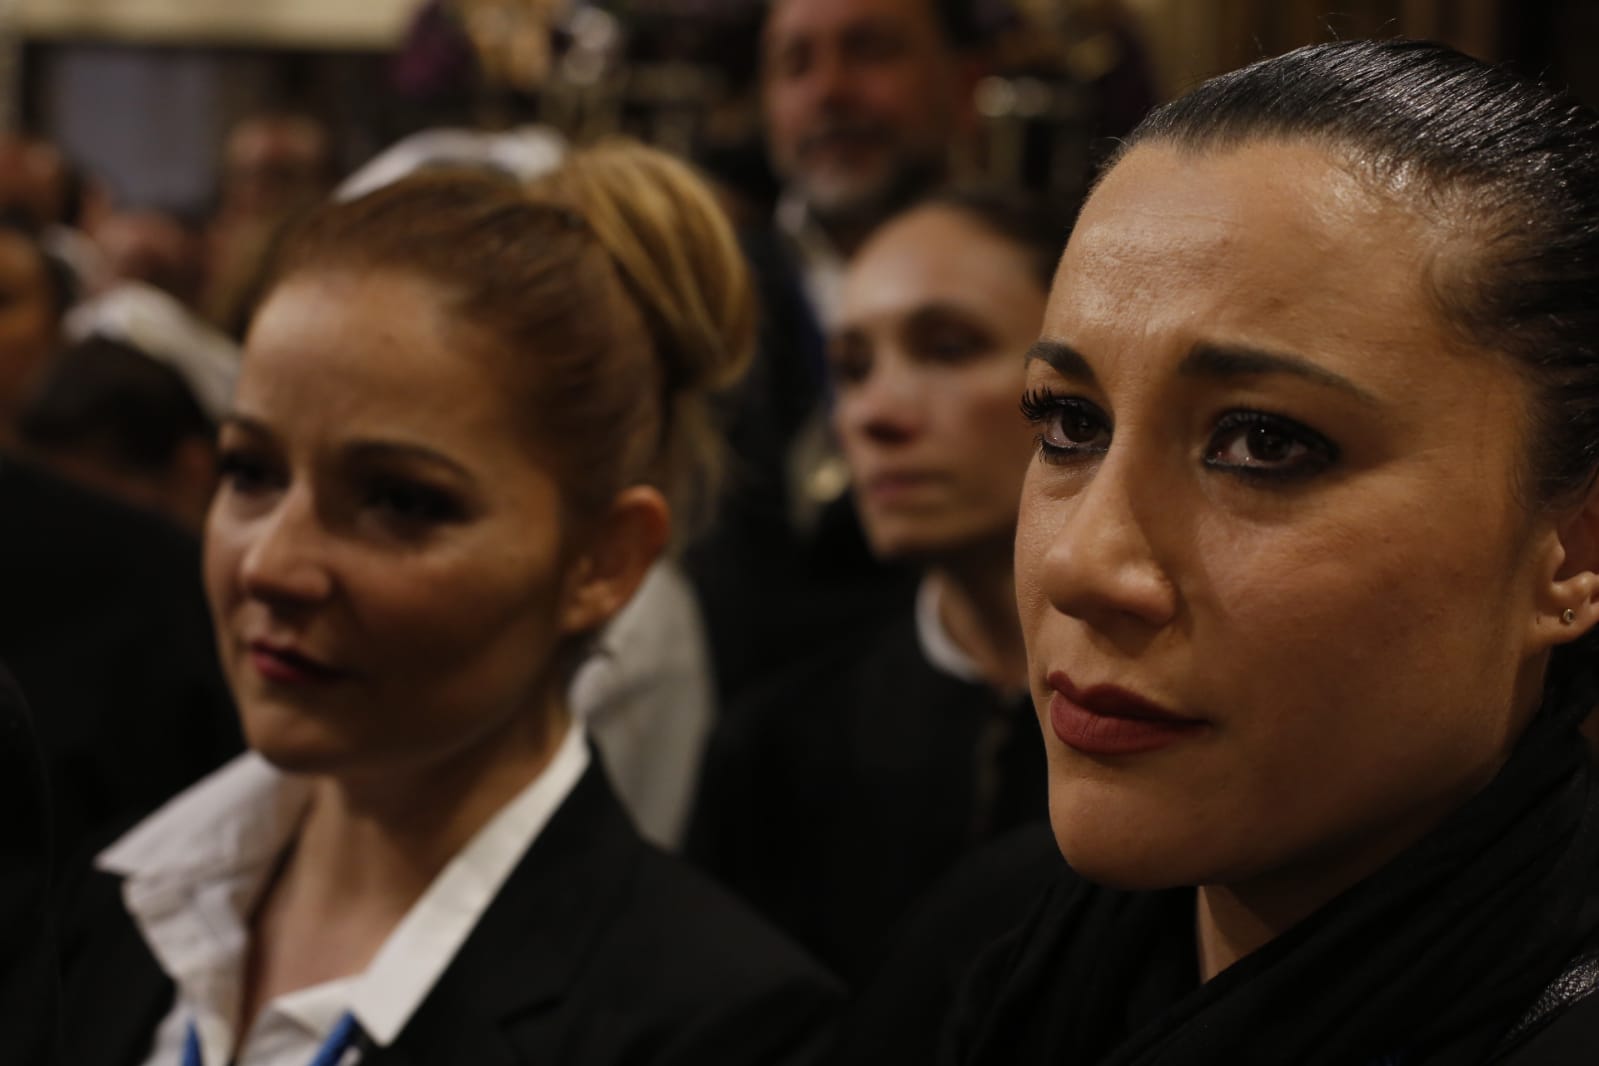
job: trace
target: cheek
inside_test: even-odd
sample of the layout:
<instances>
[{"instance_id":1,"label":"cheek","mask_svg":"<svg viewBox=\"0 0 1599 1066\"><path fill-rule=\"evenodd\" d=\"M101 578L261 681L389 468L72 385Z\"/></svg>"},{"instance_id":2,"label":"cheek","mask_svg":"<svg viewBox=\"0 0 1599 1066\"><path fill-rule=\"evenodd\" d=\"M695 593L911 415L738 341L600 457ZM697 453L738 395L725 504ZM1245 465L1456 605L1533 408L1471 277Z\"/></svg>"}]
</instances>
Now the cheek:
<instances>
[{"instance_id":1,"label":"cheek","mask_svg":"<svg viewBox=\"0 0 1599 1066\"><path fill-rule=\"evenodd\" d=\"M950 407L942 422L949 427L950 436L964 452L982 456L993 474L1002 474L1013 488L1020 485L1037 433L1021 414L1020 403L1026 378L1014 360L1006 359L951 380L943 393Z\"/></svg>"},{"instance_id":2,"label":"cheek","mask_svg":"<svg viewBox=\"0 0 1599 1066\"><path fill-rule=\"evenodd\" d=\"M220 631L225 608L236 599L236 575L245 547L242 531L232 522L220 515L217 504L214 500L204 530L202 548L202 578L205 594L215 623Z\"/></svg>"},{"instance_id":3,"label":"cheek","mask_svg":"<svg viewBox=\"0 0 1599 1066\"><path fill-rule=\"evenodd\" d=\"M1361 519L1248 537L1219 528L1196 530L1196 542L1210 569L1196 611L1196 689L1218 703L1217 714L1236 714L1240 740L1255 752L1252 771L1265 789L1287 797L1299 795L1307 773L1323 781L1329 795L1341 788L1396 794L1439 788L1495 759L1519 672L1506 604L1515 602L1502 534L1462 512L1418 526L1415 515L1428 507L1425 495L1417 492L1410 507L1367 512Z\"/></svg>"},{"instance_id":4,"label":"cheek","mask_svg":"<svg viewBox=\"0 0 1599 1066\"><path fill-rule=\"evenodd\" d=\"M772 149L780 154L790 149L792 140L798 135L806 116L807 110L804 102L805 94L792 88L768 90L764 103L764 111L769 141Z\"/></svg>"},{"instance_id":5,"label":"cheek","mask_svg":"<svg viewBox=\"0 0 1599 1066\"><path fill-rule=\"evenodd\" d=\"M1025 466L1018 512L1014 559L1014 578L1017 601L1027 643L1031 648L1037 634L1037 629L1050 609L1039 575L1051 543L1048 516L1050 512L1035 483L1041 463L1035 456Z\"/></svg>"},{"instance_id":6,"label":"cheek","mask_svg":"<svg viewBox=\"0 0 1599 1066\"><path fill-rule=\"evenodd\" d=\"M540 670L555 640L559 610L559 578L552 563L521 558L501 560L497 566L491 558L486 565L440 566L415 570L403 578L393 569L381 568L366 575L366 595L359 595L352 584L350 600L360 625L375 648L391 663L397 674L437 681L456 675L468 679L483 671L516 673Z\"/></svg>"}]
</instances>

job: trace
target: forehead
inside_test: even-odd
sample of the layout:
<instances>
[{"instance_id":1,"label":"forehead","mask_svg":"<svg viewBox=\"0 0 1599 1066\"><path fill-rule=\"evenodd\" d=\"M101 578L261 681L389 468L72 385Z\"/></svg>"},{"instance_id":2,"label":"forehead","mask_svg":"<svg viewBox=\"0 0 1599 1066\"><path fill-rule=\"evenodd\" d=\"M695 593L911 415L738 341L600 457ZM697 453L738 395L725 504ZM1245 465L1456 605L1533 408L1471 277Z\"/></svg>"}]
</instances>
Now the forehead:
<instances>
[{"instance_id":1,"label":"forehead","mask_svg":"<svg viewBox=\"0 0 1599 1066\"><path fill-rule=\"evenodd\" d=\"M520 439L512 394L501 361L490 355L488 341L453 321L444 295L433 283L401 273L347 274L310 273L290 278L273 291L257 316L247 340L237 396L239 413L266 420L284 432L329 441L365 436L402 437L453 452L485 452Z\"/></svg>"},{"instance_id":2,"label":"forehead","mask_svg":"<svg viewBox=\"0 0 1599 1066\"><path fill-rule=\"evenodd\" d=\"M937 0L775 0L766 22L764 39L769 48L811 38L824 38L839 34L857 25L885 23L903 27L938 32L938 17L934 6Z\"/></svg>"},{"instance_id":3,"label":"forehead","mask_svg":"<svg viewBox=\"0 0 1599 1066\"><path fill-rule=\"evenodd\" d=\"M908 312L931 303L968 307L980 313L994 314L1022 300L1037 300L1043 293L1034 279L1027 253L959 209L939 204L914 209L885 224L850 263L844 286L842 314L846 325L864 317Z\"/></svg>"},{"instance_id":4,"label":"forehead","mask_svg":"<svg viewBox=\"0 0 1599 1066\"><path fill-rule=\"evenodd\" d=\"M1261 143L1199 153L1158 144L1139 146L1114 167L1088 201L1070 240L1052 292L1047 331L1098 332L1128 340L1159 337L1184 341L1225 339L1312 352L1333 338L1398 338L1441 343L1452 339L1431 294L1438 266L1460 251L1439 229L1396 195L1381 195L1322 149L1308 145Z\"/></svg>"}]
</instances>

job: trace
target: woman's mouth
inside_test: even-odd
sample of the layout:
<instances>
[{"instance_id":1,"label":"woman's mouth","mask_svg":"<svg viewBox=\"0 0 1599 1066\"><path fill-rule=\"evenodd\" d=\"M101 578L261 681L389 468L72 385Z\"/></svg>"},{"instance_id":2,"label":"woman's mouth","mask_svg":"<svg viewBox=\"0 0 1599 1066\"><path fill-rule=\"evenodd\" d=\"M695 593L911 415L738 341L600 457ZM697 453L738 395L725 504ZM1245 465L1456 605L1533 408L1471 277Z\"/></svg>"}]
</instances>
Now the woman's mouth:
<instances>
[{"instance_id":1,"label":"woman's mouth","mask_svg":"<svg viewBox=\"0 0 1599 1066\"><path fill-rule=\"evenodd\" d=\"M247 645L251 664L264 679L278 684L291 685L311 685L331 683L347 676L346 672L325 663L306 653L292 647L256 639Z\"/></svg>"},{"instance_id":2,"label":"woman's mouth","mask_svg":"<svg viewBox=\"0 0 1599 1066\"><path fill-rule=\"evenodd\" d=\"M1112 685L1099 685L1083 690L1078 689L1064 672L1055 671L1046 679L1053 692L1049 708L1050 724L1057 738L1069 747L1084 754L1100 756L1132 755L1156 751L1194 736L1210 727L1205 720L1178 714L1136 694Z\"/></svg>"}]
</instances>

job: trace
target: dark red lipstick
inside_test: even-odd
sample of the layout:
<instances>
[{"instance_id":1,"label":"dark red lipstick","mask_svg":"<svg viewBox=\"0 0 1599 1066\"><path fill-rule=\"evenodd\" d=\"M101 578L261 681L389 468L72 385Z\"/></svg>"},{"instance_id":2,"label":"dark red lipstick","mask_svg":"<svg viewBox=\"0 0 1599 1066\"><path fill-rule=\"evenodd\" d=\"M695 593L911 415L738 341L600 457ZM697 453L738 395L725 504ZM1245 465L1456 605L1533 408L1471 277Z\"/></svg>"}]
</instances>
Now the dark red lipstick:
<instances>
[{"instance_id":1,"label":"dark red lipstick","mask_svg":"<svg viewBox=\"0 0 1599 1066\"><path fill-rule=\"evenodd\" d=\"M262 677L271 682L288 685L305 685L322 684L337 680L345 676L344 672L328 665L292 647L258 639L247 644L252 665Z\"/></svg>"},{"instance_id":2,"label":"dark red lipstick","mask_svg":"<svg viewBox=\"0 0 1599 1066\"><path fill-rule=\"evenodd\" d=\"M1131 755L1155 751L1193 736L1207 728L1208 723L1203 720L1177 714L1129 691L1110 685L1099 685L1080 691L1065 673L1056 670L1047 677L1049 687L1054 691L1049 708L1050 724L1057 738L1066 745L1085 754L1103 756Z\"/></svg>"}]
</instances>

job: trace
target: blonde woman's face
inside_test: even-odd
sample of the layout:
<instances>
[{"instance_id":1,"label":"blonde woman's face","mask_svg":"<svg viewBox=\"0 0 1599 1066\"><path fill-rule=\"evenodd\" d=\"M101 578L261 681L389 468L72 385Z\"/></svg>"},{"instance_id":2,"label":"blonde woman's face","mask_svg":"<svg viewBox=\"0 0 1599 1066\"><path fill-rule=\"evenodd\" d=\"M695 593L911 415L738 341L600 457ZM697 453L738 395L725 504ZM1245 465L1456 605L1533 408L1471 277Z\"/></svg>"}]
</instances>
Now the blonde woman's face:
<instances>
[{"instance_id":1,"label":"blonde woman's face","mask_svg":"<svg viewBox=\"0 0 1599 1066\"><path fill-rule=\"evenodd\" d=\"M1529 514L1512 492L1523 456L1528 392L1509 362L1463 346L1433 306L1429 286L1458 250L1404 208L1378 199L1316 148L1261 144L1201 155L1153 145L1134 149L1093 195L1071 239L1027 373L1030 412L1042 437L1022 491L1015 569L1035 702L1049 755L1052 820L1064 854L1088 876L1134 886L1197 884L1314 886L1364 872L1412 840L1495 774L1535 705L1550 635L1560 628L1539 593L1560 563L1553 520Z\"/></svg>"},{"instance_id":2,"label":"blonde woman's face","mask_svg":"<svg viewBox=\"0 0 1599 1066\"><path fill-rule=\"evenodd\" d=\"M508 750L541 740L548 725L538 704L551 695L553 650L569 632L556 481L532 455L493 360L471 350L481 339L451 326L434 287L404 274L302 275L271 295L250 331L233 416L221 431L222 478L205 534L205 577L222 659L251 746L287 769L334 774L412 768L482 750Z\"/></svg>"}]
</instances>

